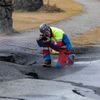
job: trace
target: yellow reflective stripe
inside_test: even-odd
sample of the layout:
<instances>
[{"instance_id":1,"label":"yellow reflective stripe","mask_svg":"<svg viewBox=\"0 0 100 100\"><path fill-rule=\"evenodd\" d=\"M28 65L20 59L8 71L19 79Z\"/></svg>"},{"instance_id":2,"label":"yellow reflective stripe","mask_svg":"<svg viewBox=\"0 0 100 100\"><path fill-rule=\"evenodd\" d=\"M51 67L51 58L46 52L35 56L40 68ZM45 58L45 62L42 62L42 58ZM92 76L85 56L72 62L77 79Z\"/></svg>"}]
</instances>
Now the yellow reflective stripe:
<instances>
[{"instance_id":1,"label":"yellow reflective stripe","mask_svg":"<svg viewBox=\"0 0 100 100\"><path fill-rule=\"evenodd\" d=\"M43 47L43 50L49 50L49 48L47 47Z\"/></svg>"},{"instance_id":2,"label":"yellow reflective stripe","mask_svg":"<svg viewBox=\"0 0 100 100\"><path fill-rule=\"evenodd\" d=\"M61 46L61 48L66 48L66 46Z\"/></svg>"},{"instance_id":3,"label":"yellow reflective stripe","mask_svg":"<svg viewBox=\"0 0 100 100\"><path fill-rule=\"evenodd\" d=\"M61 39L57 39L57 42L61 42L63 40Z\"/></svg>"}]
</instances>

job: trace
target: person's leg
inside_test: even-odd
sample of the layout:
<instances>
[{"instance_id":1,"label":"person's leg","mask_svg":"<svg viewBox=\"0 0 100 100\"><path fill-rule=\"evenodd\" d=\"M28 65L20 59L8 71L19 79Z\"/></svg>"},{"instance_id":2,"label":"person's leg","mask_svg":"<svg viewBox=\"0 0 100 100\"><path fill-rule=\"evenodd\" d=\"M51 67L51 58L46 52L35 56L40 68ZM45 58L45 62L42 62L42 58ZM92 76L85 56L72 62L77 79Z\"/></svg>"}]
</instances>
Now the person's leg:
<instances>
[{"instance_id":1,"label":"person's leg","mask_svg":"<svg viewBox=\"0 0 100 100\"><path fill-rule=\"evenodd\" d=\"M49 49L49 45L51 44L43 42L43 40L39 39L38 38L37 43L40 47L43 47L43 49L40 53L44 54L43 55L44 63L44 65L50 65L51 63L51 59Z\"/></svg>"},{"instance_id":2,"label":"person's leg","mask_svg":"<svg viewBox=\"0 0 100 100\"><path fill-rule=\"evenodd\" d=\"M62 68L66 65L69 64L67 65L72 65L74 62L75 56L71 51L65 52L67 51L66 48L64 48L59 51L58 60L56 64L56 68Z\"/></svg>"},{"instance_id":3,"label":"person's leg","mask_svg":"<svg viewBox=\"0 0 100 100\"><path fill-rule=\"evenodd\" d=\"M49 65L50 67L51 63L51 58L49 48L45 48L47 47L43 48L43 55L44 61L44 65Z\"/></svg>"},{"instance_id":4,"label":"person's leg","mask_svg":"<svg viewBox=\"0 0 100 100\"><path fill-rule=\"evenodd\" d=\"M58 60L56 64L56 68L63 68L66 64L68 60L68 54L67 56L64 52L66 51L66 49L62 49L59 51Z\"/></svg>"},{"instance_id":5,"label":"person's leg","mask_svg":"<svg viewBox=\"0 0 100 100\"><path fill-rule=\"evenodd\" d=\"M73 64L74 62L75 54L73 54L72 49L72 45L67 35L65 33L63 36L63 41L66 46L67 49L66 52L67 50L66 54L68 62L68 64Z\"/></svg>"},{"instance_id":6,"label":"person's leg","mask_svg":"<svg viewBox=\"0 0 100 100\"><path fill-rule=\"evenodd\" d=\"M74 64L75 56L75 54L69 54L68 57L68 64L70 65Z\"/></svg>"},{"instance_id":7,"label":"person's leg","mask_svg":"<svg viewBox=\"0 0 100 100\"><path fill-rule=\"evenodd\" d=\"M57 63L56 61L54 64L54 66L59 69L60 68L61 68L66 65L66 60L67 62L66 58L67 60L66 54L64 53L66 50L66 48L61 48L65 46L64 45L62 41L58 41L60 42L56 42L56 44L55 44L52 42L50 46L53 50L55 50L59 52L58 57Z\"/></svg>"}]
</instances>

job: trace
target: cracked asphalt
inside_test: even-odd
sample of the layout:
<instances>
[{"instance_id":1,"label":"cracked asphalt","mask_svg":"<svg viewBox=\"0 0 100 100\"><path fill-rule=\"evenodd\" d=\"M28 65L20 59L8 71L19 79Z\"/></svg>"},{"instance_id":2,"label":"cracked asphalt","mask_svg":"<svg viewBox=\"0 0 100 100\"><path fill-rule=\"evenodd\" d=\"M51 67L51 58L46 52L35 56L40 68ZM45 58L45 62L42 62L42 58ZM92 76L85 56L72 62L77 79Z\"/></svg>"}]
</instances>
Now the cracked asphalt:
<instances>
[{"instance_id":1,"label":"cracked asphalt","mask_svg":"<svg viewBox=\"0 0 100 100\"><path fill-rule=\"evenodd\" d=\"M50 69L44 68L38 65L33 64L35 65L28 66L29 63L35 60L40 60L41 56L41 55L38 54L40 50L35 41L39 34L39 33L38 29L35 29L28 32L25 32L19 35L11 36L0 37L0 56L8 57L9 58L9 55L13 60L10 59L13 62L9 62L7 58L6 61L0 61L0 100L76 100L74 99L81 100L100 100L100 46L98 45L87 47L80 48L76 48L76 52L80 51L80 54L76 54L76 61L74 65L70 66L65 66L67 67L60 70L54 68ZM98 0L74 0L80 3L84 6L84 9L82 13L76 16L74 16L69 19L61 21L52 25L62 28L65 31L69 33L75 34L79 32L79 33L84 32L90 29L100 26L100 10L98 10L100 6L100 1ZM32 77L25 74L31 72L36 73L38 74L40 79L34 79L34 77Z\"/></svg>"}]
</instances>

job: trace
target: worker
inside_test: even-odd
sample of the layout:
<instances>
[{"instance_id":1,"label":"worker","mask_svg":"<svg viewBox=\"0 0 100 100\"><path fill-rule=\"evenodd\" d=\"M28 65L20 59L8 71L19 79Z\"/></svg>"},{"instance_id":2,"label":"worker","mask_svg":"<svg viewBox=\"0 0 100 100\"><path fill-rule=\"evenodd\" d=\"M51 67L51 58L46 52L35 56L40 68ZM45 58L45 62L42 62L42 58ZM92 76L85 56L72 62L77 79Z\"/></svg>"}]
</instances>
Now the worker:
<instances>
[{"instance_id":1,"label":"worker","mask_svg":"<svg viewBox=\"0 0 100 100\"><path fill-rule=\"evenodd\" d=\"M52 48L54 50L59 52L58 57L58 58L57 62L55 66L58 68L62 68L63 67L67 64L69 64L69 65L74 63L74 59L75 55L73 54L72 45L67 35L64 31L56 27L52 27L47 24L44 23L40 25L39 29L41 33L38 39L37 40L38 45L41 47L43 47L43 51L42 49L43 53L44 62L43 66L46 67L51 67L51 63L50 48Z\"/></svg>"}]
</instances>

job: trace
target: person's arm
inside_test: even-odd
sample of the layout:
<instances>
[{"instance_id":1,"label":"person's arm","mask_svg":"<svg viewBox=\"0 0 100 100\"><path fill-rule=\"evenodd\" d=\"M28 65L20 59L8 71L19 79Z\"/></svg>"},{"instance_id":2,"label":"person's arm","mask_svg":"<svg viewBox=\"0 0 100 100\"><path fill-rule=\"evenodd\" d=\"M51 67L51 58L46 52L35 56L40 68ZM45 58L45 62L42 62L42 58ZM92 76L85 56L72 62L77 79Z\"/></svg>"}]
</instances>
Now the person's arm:
<instances>
[{"instance_id":1,"label":"person's arm","mask_svg":"<svg viewBox=\"0 0 100 100\"><path fill-rule=\"evenodd\" d=\"M72 45L67 35L65 34L63 34L63 39L62 40L66 46L67 50L72 50Z\"/></svg>"}]
</instances>

